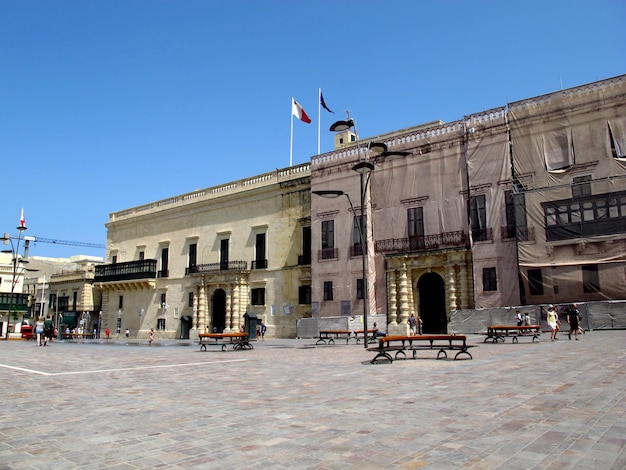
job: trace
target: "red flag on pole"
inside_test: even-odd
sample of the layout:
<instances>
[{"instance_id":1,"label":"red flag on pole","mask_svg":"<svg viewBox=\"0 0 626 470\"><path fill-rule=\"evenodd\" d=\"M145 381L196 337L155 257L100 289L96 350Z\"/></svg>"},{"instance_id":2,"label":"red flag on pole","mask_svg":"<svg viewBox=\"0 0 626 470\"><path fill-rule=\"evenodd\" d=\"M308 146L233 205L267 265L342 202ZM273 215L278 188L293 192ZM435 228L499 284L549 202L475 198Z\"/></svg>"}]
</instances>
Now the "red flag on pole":
<instances>
[{"instance_id":1,"label":"red flag on pole","mask_svg":"<svg viewBox=\"0 0 626 470\"><path fill-rule=\"evenodd\" d=\"M24 209L22 208L21 212L20 221L20 228L26 228L25 223L24 213Z\"/></svg>"},{"instance_id":2,"label":"red flag on pole","mask_svg":"<svg viewBox=\"0 0 626 470\"><path fill-rule=\"evenodd\" d=\"M302 107L296 100L292 98L292 112L293 116L295 116L300 120L306 123L311 123L311 120L306 113Z\"/></svg>"}]
</instances>

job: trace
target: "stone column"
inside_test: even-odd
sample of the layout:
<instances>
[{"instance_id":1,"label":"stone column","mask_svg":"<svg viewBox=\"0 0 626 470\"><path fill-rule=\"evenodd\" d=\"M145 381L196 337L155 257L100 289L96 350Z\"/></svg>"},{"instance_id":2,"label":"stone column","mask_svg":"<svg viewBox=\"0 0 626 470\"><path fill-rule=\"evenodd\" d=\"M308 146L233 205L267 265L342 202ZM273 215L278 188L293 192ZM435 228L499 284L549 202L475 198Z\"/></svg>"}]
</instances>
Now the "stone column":
<instances>
[{"instance_id":1,"label":"stone column","mask_svg":"<svg viewBox=\"0 0 626 470\"><path fill-rule=\"evenodd\" d=\"M225 286L226 297L225 302L225 330L231 330L233 322L232 321L233 297L233 292L234 290L232 285L227 285L229 286Z\"/></svg>"},{"instance_id":2,"label":"stone column","mask_svg":"<svg viewBox=\"0 0 626 470\"><path fill-rule=\"evenodd\" d=\"M399 282L398 303L398 313L396 316L396 324L388 326L388 333L391 335L408 335L409 331L409 327L407 321L409 317L409 311L407 277L407 271L406 260L402 260L399 269Z\"/></svg>"},{"instance_id":3,"label":"stone column","mask_svg":"<svg viewBox=\"0 0 626 470\"><path fill-rule=\"evenodd\" d=\"M388 272L388 288L389 302L388 311L389 325L397 325L397 297L396 282L397 282L395 269L391 268Z\"/></svg>"},{"instance_id":4,"label":"stone column","mask_svg":"<svg viewBox=\"0 0 626 470\"><path fill-rule=\"evenodd\" d=\"M199 287L198 302L198 309L200 321L200 330L208 332L209 320L209 315L207 301L206 297L207 291L203 278L202 282Z\"/></svg>"},{"instance_id":5,"label":"stone column","mask_svg":"<svg viewBox=\"0 0 626 470\"><path fill-rule=\"evenodd\" d=\"M460 280L461 298L461 302L460 309L466 309L470 308L469 305L468 285L467 268L467 264L463 262L460 267Z\"/></svg>"},{"instance_id":6,"label":"stone column","mask_svg":"<svg viewBox=\"0 0 626 470\"><path fill-rule=\"evenodd\" d=\"M447 286L448 300L448 311L456 310L457 308L456 288L455 275L455 266L453 263L451 266L451 260L447 259L448 263L446 267Z\"/></svg>"}]
</instances>

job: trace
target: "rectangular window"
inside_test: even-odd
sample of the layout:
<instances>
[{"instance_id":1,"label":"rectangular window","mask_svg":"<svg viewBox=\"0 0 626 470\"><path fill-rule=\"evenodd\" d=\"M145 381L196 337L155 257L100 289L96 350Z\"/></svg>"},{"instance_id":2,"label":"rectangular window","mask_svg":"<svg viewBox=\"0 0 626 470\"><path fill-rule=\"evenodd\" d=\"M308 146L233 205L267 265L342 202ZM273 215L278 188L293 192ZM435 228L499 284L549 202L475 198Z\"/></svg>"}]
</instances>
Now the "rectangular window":
<instances>
[{"instance_id":1,"label":"rectangular window","mask_svg":"<svg viewBox=\"0 0 626 470\"><path fill-rule=\"evenodd\" d=\"M188 307L193 308L194 304L194 292L189 292L188 295Z\"/></svg>"},{"instance_id":2,"label":"rectangular window","mask_svg":"<svg viewBox=\"0 0 626 470\"><path fill-rule=\"evenodd\" d=\"M222 239L220 242L220 270L228 270L229 258L229 239Z\"/></svg>"},{"instance_id":3,"label":"rectangular window","mask_svg":"<svg viewBox=\"0 0 626 470\"><path fill-rule=\"evenodd\" d=\"M364 280L364 278L357 279L356 285L357 289L356 296L357 299L364 299Z\"/></svg>"},{"instance_id":4,"label":"rectangular window","mask_svg":"<svg viewBox=\"0 0 626 470\"><path fill-rule=\"evenodd\" d=\"M323 298L325 301L329 301L333 300L333 285L332 281L325 281L324 284Z\"/></svg>"},{"instance_id":5,"label":"rectangular window","mask_svg":"<svg viewBox=\"0 0 626 470\"><path fill-rule=\"evenodd\" d=\"M311 227L309 226L307 227L302 227L302 254L303 255L299 256L298 263L300 265L307 265L311 264Z\"/></svg>"},{"instance_id":6,"label":"rectangular window","mask_svg":"<svg viewBox=\"0 0 626 470\"><path fill-rule=\"evenodd\" d=\"M161 269L158 273L158 277L169 277L169 247L164 247L161 251Z\"/></svg>"},{"instance_id":7,"label":"rectangular window","mask_svg":"<svg viewBox=\"0 0 626 470\"><path fill-rule=\"evenodd\" d=\"M408 234L409 238L413 239L415 238L424 237L424 230L423 207L416 207L407 209L407 222Z\"/></svg>"},{"instance_id":8,"label":"rectangular window","mask_svg":"<svg viewBox=\"0 0 626 470\"><path fill-rule=\"evenodd\" d=\"M157 330L165 330L166 324L166 322L164 318L160 318L158 319L157 320Z\"/></svg>"},{"instance_id":9,"label":"rectangular window","mask_svg":"<svg viewBox=\"0 0 626 470\"><path fill-rule=\"evenodd\" d=\"M530 295L543 295L544 291L543 290L542 273L541 269L530 269L527 272L528 277L529 291Z\"/></svg>"},{"instance_id":10,"label":"rectangular window","mask_svg":"<svg viewBox=\"0 0 626 470\"><path fill-rule=\"evenodd\" d=\"M470 222L472 233L472 237L474 241L483 241L488 240L488 236L486 214L486 200L485 195L478 195L470 198Z\"/></svg>"},{"instance_id":11,"label":"rectangular window","mask_svg":"<svg viewBox=\"0 0 626 470\"><path fill-rule=\"evenodd\" d=\"M112 264L116 264L117 262L117 255L113 255L112 258L111 262Z\"/></svg>"},{"instance_id":12,"label":"rectangular window","mask_svg":"<svg viewBox=\"0 0 626 470\"><path fill-rule=\"evenodd\" d=\"M322 221L322 249L330 249L334 248L334 220L329 220L325 221Z\"/></svg>"},{"instance_id":13,"label":"rectangular window","mask_svg":"<svg viewBox=\"0 0 626 470\"><path fill-rule=\"evenodd\" d=\"M73 292L72 303L72 308L73 310L77 310L77 306L78 292Z\"/></svg>"},{"instance_id":14,"label":"rectangular window","mask_svg":"<svg viewBox=\"0 0 626 470\"><path fill-rule=\"evenodd\" d=\"M263 269L267 268L266 249L266 233L260 233L256 234L255 245L255 258L252 264L252 269Z\"/></svg>"},{"instance_id":15,"label":"rectangular window","mask_svg":"<svg viewBox=\"0 0 626 470\"><path fill-rule=\"evenodd\" d=\"M299 304L311 304L311 286L309 285L302 285L304 286L299 286Z\"/></svg>"},{"instance_id":16,"label":"rectangular window","mask_svg":"<svg viewBox=\"0 0 626 470\"><path fill-rule=\"evenodd\" d=\"M591 186L591 182L592 178L591 175L585 175L573 178L571 187L572 193L572 198L578 198L592 195Z\"/></svg>"},{"instance_id":17,"label":"rectangular window","mask_svg":"<svg viewBox=\"0 0 626 470\"><path fill-rule=\"evenodd\" d=\"M483 268L483 291L497 291L497 286L496 267L489 267L487 268Z\"/></svg>"},{"instance_id":18,"label":"rectangular window","mask_svg":"<svg viewBox=\"0 0 626 470\"><path fill-rule=\"evenodd\" d=\"M514 238L517 236L520 241L525 241L529 240L529 232L527 226L527 219L525 203L525 194L521 193L516 193L512 191L505 191L505 198L506 232L507 238Z\"/></svg>"},{"instance_id":19,"label":"rectangular window","mask_svg":"<svg viewBox=\"0 0 626 470\"><path fill-rule=\"evenodd\" d=\"M265 288L255 288L251 289L251 304L254 305L265 305Z\"/></svg>"},{"instance_id":20,"label":"rectangular window","mask_svg":"<svg viewBox=\"0 0 626 470\"><path fill-rule=\"evenodd\" d=\"M597 293L601 292L600 288L599 279L598 265L582 265L583 288L583 292L588 293Z\"/></svg>"},{"instance_id":21,"label":"rectangular window","mask_svg":"<svg viewBox=\"0 0 626 470\"><path fill-rule=\"evenodd\" d=\"M164 309L167 308L166 293L161 293L160 298L160 307Z\"/></svg>"},{"instance_id":22,"label":"rectangular window","mask_svg":"<svg viewBox=\"0 0 626 470\"><path fill-rule=\"evenodd\" d=\"M119 295L118 300L118 309L123 309L123 295Z\"/></svg>"},{"instance_id":23,"label":"rectangular window","mask_svg":"<svg viewBox=\"0 0 626 470\"><path fill-rule=\"evenodd\" d=\"M334 240L334 220L328 220L326 221L322 221L322 234L321 232L322 240L321 259L333 259L337 256L335 255Z\"/></svg>"},{"instance_id":24,"label":"rectangular window","mask_svg":"<svg viewBox=\"0 0 626 470\"><path fill-rule=\"evenodd\" d=\"M144 260L145 258L145 253L144 251L140 251L138 256L139 260Z\"/></svg>"},{"instance_id":25,"label":"rectangular window","mask_svg":"<svg viewBox=\"0 0 626 470\"><path fill-rule=\"evenodd\" d=\"M193 243L189 245L188 260L188 268L192 268L196 267L197 263L197 243Z\"/></svg>"},{"instance_id":26,"label":"rectangular window","mask_svg":"<svg viewBox=\"0 0 626 470\"><path fill-rule=\"evenodd\" d=\"M363 250L362 237L361 230L366 231L367 227L366 216L353 216L353 230L351 251L350 256L363 256Z\"/></svg>"}]
</instances>

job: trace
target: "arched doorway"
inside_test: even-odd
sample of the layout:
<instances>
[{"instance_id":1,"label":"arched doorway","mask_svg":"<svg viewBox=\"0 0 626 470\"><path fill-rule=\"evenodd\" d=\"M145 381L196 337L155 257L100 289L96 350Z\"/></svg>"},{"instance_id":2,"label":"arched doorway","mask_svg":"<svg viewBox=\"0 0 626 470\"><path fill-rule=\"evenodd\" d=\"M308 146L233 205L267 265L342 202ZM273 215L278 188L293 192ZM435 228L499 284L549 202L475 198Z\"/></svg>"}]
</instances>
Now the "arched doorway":
<instances>
[{"instance_id":1,"label":"arched doorway","mask_svg":"<svg viewBox=\"0 0 626 470\"><path fill-rule=\"evenodd\" d=\"M419 312L423 323L422 328L425 334L447 333L447 321L445 301L445 288L443 279L438 274L430 272L422 275L418 281L419 303Z\"/></svg>"},{"instance_id":2,"label":"arched doorway","mask_svg":"<svg viewBox=\"0 0 626 470\"><path fill-rule=\"evenodd\" d=\"M192 317L190 316L182 316L180 319L180 339L190 339L190 331L192 327Z\"/></svg>"},{"instance_id":3,"label":"arched doorway","mask_svg":"<svg viewBox=\"0 0 626 470\"><path fill-rule=\"evenodd\" d=\"M225 291L221 289L217 289L212 297L211 320L211 331L217 332L221 333L226 327L226 295Z\"/></svg>"}]
</instances>

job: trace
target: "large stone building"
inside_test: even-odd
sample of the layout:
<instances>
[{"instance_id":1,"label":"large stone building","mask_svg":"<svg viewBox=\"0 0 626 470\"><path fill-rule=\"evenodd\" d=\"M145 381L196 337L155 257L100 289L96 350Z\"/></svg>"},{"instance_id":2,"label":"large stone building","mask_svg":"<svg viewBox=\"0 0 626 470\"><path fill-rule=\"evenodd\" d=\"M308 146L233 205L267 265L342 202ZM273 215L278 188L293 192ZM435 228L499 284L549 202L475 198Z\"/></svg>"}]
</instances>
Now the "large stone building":
<instances>
[{"instance_id":1,"label":"large stone building","mask_svg":"<svg viewBox=\"0 0 626 470\"><path fill-rule=\"evenodd\" d=\"M368 277L371 284L369 313L387 313L391 333L406 333L409 314L421 316L426 333L445 330L451 310L497 307L532 303L554 303L626 298L626 172L624 150L626 146L626 75L530 99L469 116L453 123L435 123L359 141L349 130L340 135L335 151L312 158L312 191L342 191L351 199L313 197L311 210L313 251L312 280L313 311L323 315L359 315L362 309L364 283L360 229L361 195L365 200L364 224L369 242ZM393 160L377 157L373 152L381 141L391 151L410 151L407 157ZM374 164L363 185L354 170L356 164L364 161Z\"/></svg>"},{"instance_id":2,"label":"large stone building","mask_svg":"<svg viewBox=\"0 0 626 470\"><path fill-rule=\"evenodd\" d=\"M361 316L368 291L369 314L386 314L389 333L406 333L411 313L421 317L425 332L445 331L451 312L529 304L578 302L626 297L626 78L622 76L509 104L449 123L436 122L360 140L352 126L335 135L335 150L312 158L311 165L301 165L109 214L106 264L96 267L95 284L102 292L103 328L122 331L128 328L132 336L145 337L152 326L167 338L187 338L206 330L228 331L240 329L248 312L267 322L270 336L295 337L297 319L312 316ZM390 152L409 152L405 155L379 153L382 142ZM366 236L369 256L362 256ZM353 170L374 169L360 176Z\"/></svg>"},{"instance_id":3,"label":"large stone building","mask_svg":"<svg viewBox=\"0 0 626 470\"><path fill-rule=\"evenodd\" d=\"M205 189L111 214L108 222L106 264L96 267L96 284L102 291L103 328L109 328L114 332L129 329L131 336L146 337L151 327L165 338L190 338L204 331L238 331L245 323L245 314L264 320L268 328L268 336L294 337L297 317L310 316L310 170L308 163Z\"/></svg>"}]
</instances>

